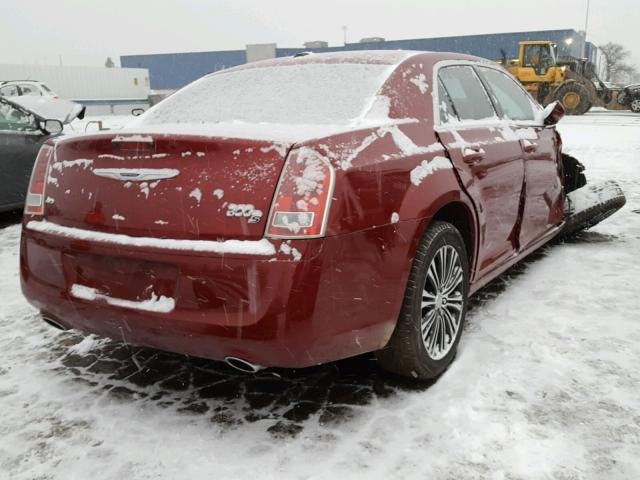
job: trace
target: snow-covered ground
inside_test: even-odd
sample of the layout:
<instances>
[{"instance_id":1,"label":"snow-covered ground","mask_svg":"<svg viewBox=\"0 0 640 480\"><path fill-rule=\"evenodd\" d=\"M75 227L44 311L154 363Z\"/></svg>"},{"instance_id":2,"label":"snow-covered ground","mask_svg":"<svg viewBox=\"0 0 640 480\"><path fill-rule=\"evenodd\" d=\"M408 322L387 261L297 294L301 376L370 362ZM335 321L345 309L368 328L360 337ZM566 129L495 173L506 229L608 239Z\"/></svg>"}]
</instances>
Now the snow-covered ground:
<instances>
[{"instance_id":1,"label":"snow-covered ground","mask_svg":"<svg viewBox=\"0 0 640 480\"><path fill-rule=\"evenodd\" d=\"M565 150L585 162L591 180L618 179L629 201L622 211L572 241L547 246L485 288L475 300L454 366L433 385L415 385L380 373L369 356L302 371L265 372L253 377L235 374L223 365L53 330L42 322L20 294L18 271L18 225L0 229L0 389L0 479L121 479L316 478L527 479L640 479L640 115L598 112L561 121Z\"/></svg>"}]
</instances>

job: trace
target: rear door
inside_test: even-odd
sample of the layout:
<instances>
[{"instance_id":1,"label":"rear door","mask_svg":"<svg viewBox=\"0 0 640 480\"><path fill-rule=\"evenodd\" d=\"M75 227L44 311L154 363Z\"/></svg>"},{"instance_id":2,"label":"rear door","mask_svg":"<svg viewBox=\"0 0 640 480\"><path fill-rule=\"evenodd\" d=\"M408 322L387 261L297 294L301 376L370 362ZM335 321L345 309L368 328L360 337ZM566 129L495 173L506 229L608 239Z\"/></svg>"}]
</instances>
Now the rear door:
<instances>
[{"instance_id":1,"label":"rear door","mask_svg":"<svg viewBox=\"0 0 640 480\"><path fill-rule=\"evenodd\" d=\"M474 275L476 279L484 276L517 253L519 223L524 176L524 163L520 144L513 131L501 121L481 81L470 62L440 66L437 74L439 86L437 99L440 112L439 124L436 129L451 158L466 189L474 202L479 220L479 246Z\"/></svg>"},{"instance_id":2,"label":"rear door","mask_svg":"<svg viewBox=\"0 0 640 480\"><path fill-rule=\"evenodd\" d=\"M562 179L558 156L558 140L554 127L544 127L536 118L537 108L521 86L515 80L496 68L479 67L478 71L485 82L494 101L498 106L504 119L509 122L522 147L525 161L525 199L520 236L520 244L523 249L533 244L563 220Z\"/></svg>"}]
</instances>

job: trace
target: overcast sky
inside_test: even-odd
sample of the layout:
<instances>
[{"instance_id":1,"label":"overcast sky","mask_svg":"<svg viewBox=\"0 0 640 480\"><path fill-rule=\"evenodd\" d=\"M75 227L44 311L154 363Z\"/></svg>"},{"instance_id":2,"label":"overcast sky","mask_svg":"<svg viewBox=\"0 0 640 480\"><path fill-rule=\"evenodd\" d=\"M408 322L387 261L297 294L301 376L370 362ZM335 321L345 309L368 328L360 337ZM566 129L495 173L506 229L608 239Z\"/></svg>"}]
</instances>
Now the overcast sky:
<instances>
[{"instance_id":1,"label":"overcast sky","mask_svg":"<svg viewBox=\"0 0 640 480\"><path fill-rule=\"evenodd\" d=\"M64 65L103 65L107 55L116 60L124 54L243 49L249 43L276 43L281 47L298 47L308 40L324 40L335 46L343 43L343 25L347 26L348 42L355 42L363 37L380 36L390 39L419 38L500 32L573 28L584 30L586 0L314 0L55 0L2 0L0 10L0 63L21 63L58 64L61 58ZM640 67L640 0L591 0L588 39L598 45L614 40L633 52L633 62Z\"/></svg>"}]
</instances>

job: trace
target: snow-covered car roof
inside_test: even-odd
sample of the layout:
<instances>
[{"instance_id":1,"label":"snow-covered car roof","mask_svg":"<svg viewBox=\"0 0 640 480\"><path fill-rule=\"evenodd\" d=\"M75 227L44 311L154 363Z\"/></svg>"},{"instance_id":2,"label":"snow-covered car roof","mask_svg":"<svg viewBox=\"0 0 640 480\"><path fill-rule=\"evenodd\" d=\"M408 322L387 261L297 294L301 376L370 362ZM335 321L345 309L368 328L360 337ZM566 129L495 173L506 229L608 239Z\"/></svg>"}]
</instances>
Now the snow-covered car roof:
<instances>
[{"instance_id":1,"label":"snow-covered car roof","mask_svg":"<svg viewBox=\"0 0 640 480\"><path fill-rule=\"evenodd\" d=\"M8 84L17 83L28 83L33 84L44 85L44 83L40 81L36 80L4 80L0 81L0 86L3 86Z\"/></svg>"},{"instance_id":2,"label":"snow-covered car roof","mask_svg":"<svg viewBox=\"0 0 640 480\"><path fill-rule=\"evenodd\" d=\"M70 101L62 99L42 96L34 96L24 95L26 96L12 97L6 100L32 113L40 120L47 120L49 119L58 120L64 124L69 123L82 114L85 108L83 105Z\"/></svg>"},{"instance_id":3,"label":"snow-covered car roof","mask_svg":"<svg viewBox=\"0 0 640 480\"><path fill-rule=\"evenodd\" d=\"M229 72L257 68L298 64L302 65L307 64L354 64L391 65L398 65L408 58L415 55L422 54L427 52L412 51L406 50L364 50L362 51L334 52L322 53L299 56L281 57L243 64L238 66L212 73L211 75L216 75L225 72Z\"/></svg>"}]
</instances>

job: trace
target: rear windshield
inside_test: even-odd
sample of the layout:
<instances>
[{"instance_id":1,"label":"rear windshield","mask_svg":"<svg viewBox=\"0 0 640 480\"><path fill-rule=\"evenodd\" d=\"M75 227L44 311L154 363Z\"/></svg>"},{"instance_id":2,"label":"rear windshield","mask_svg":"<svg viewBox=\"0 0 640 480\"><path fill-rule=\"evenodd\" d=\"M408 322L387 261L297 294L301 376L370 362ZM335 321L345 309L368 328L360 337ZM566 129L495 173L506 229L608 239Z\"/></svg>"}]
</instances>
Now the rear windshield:
<instances>
[{"instance_id":1,"label":"rear windshield","mask_svg":"<svg viewBox=\"0 0 640 480\"><path fill-rule=\"evenodd\" d=\"M135 123L140 126L181 123L210 124L225 122L271 123L280 124L341 124L350 123L361 117L370 108L374 98L393 67L388 65L354 64L310 64L260 67L210 75L189 85L152 108Z\"/></svg>"}]
</instances>

